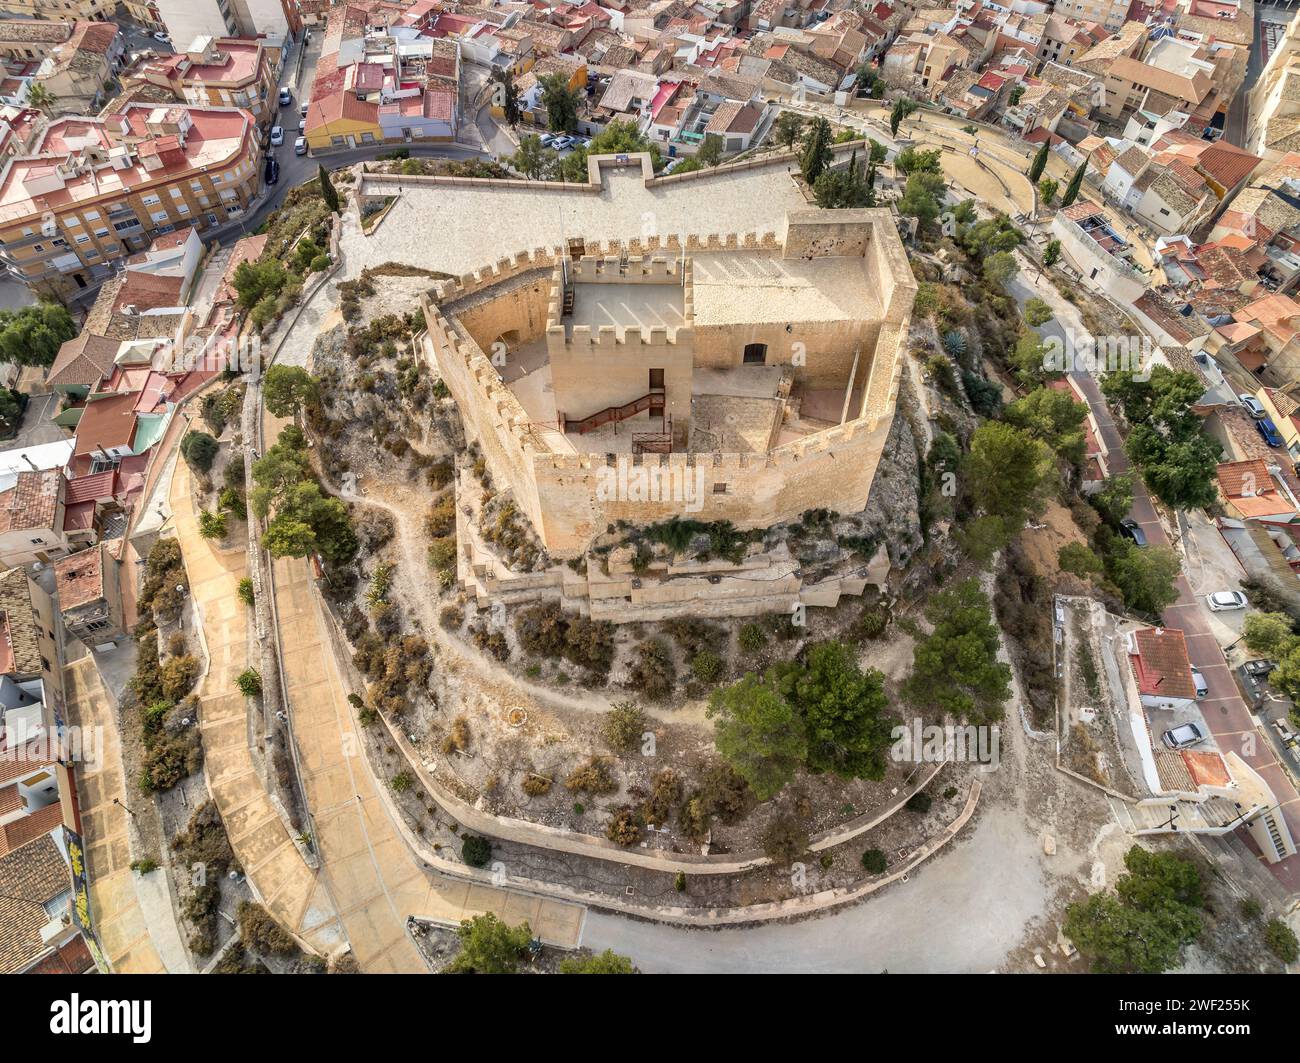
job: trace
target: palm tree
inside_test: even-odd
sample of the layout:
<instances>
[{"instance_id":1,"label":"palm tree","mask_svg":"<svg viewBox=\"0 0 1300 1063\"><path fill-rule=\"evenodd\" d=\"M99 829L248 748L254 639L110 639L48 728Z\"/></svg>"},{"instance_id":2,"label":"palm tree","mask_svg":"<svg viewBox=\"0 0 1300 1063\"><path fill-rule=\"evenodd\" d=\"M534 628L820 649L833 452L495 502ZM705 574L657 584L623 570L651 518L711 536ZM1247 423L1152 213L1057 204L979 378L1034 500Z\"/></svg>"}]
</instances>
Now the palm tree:
<instances>
[{"instance_id":1,"label":"palm tree","mask_svg":"<svg viewBox=\"0 0 1300 1063\"><path fill-rule=\"evenodd\" d=\"M34 83L29 86L27 101L28 105L44 112L48 113L56 102L56 98L43 84Z\"/></svg>"}]
</instances>

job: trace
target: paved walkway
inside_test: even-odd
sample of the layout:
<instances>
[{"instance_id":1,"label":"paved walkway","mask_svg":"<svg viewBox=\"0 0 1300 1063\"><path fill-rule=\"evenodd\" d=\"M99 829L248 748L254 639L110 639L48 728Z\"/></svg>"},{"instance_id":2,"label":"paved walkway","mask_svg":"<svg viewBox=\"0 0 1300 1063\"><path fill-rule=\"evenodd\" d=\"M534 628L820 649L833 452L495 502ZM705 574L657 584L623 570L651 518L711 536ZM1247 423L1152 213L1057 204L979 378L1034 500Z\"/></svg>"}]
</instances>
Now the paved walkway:
<instances>
[{"instance_id":1,"label":"paved walkway","mask_svg":"<svg viewBox=\"0 0 1300 1063\"><path fill-rule=\"evenodd\" d=\"M358 960L366 973L424 971L424 964L405 931L405 921L410 914L448 924L491 910L512 924L527 920L534 932L546 942L576 948L581 938L584 911L580 906L425 871L395 823L389 805L378 792L328 635L306 560L283 559L275 563L276 606L293 727L300 750L303 786L313 815L322 866Z\"/></svg>"},{"instance_id":2,"label":"paved walkway","mask_svg":"<svg viewBox=\"0 0 1300 1063\"><path fill-rule=\"evenodd\" d=\"M113 972L121 974L183 973L191 968L176 930L173 914L167 910L165 918L148 919L137 895L136 874L130 868L129 813L113 800L127 801L122 771L121 748L113 699L103 687L92 658L85 656L64 668L64 684L70 722L85 729L98 729L102 742L99 760L93 767L84 761L77 767L77 789L80 802L92 916L96 937ZM161 872L153 875L163 887L162 902L170 904ZM160 956L160 948L167 953L168 963Z\"/></svg>"},{"instance_id":3,"label":"paved walkway","mask_svg":"<svg viewBox=\"0 0 1300 1063\"><path fill-rule=\"evenodd\" d=\"M200 688L202 734L208 787L222 815L233 849L257 894L274 917L324 956L337 951L347 942L325 885L303 858L272 805L253 762L249 742L246 704L234 681L248 665L247 609L237 596L238 583L247 570L244 551L217 552L197 531L197 515L191 500L189 468L178 461L172 480L171 504L195 606L200 615L209 667Z\"/></svg>"}]
</instances>

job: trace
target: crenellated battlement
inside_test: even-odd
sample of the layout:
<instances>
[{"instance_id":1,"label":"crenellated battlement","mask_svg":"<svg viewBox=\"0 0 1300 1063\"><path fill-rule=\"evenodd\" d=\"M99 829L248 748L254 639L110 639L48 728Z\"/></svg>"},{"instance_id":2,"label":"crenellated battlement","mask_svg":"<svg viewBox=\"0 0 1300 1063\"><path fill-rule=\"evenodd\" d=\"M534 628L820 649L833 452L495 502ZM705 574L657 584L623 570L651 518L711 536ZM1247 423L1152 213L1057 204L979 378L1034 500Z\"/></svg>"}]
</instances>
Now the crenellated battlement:
<instances>
[{"instance_id":1,"label":"crenellated battlement","mask_svg":"<svg viewBox=\"0 0 1300 1063\"><path fill-rule=\"evenodd\" d=\"M558 323L548 324L547 329L548 347L559 345L570 348L592 348L614 352L621 347L656 347L671 348L691 345L694 331L688 327L670 329L665 326L657 326L646 328L635 326L626 327L577 325L568 327Z\"/></svg>"}]
</instances>

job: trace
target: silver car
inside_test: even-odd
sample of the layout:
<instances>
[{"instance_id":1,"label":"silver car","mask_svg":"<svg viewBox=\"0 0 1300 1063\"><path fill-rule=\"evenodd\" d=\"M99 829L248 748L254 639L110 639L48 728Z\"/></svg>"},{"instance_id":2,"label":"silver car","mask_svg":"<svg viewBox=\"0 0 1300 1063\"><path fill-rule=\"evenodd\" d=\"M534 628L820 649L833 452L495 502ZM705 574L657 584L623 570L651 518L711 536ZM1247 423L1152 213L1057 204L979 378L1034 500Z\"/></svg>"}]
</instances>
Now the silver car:
<instances>
[{"instance_id":1,"label":"silver car","mask_svg":"<svg viewBox=\"0 0 1300 1063\"><path fill-rule=\"evenodd\" d=\"M1188 723L1166 731L1162 736L1162 741L1166 747L1172 750L1177 750L1193 746L1203 741L1205 736L1197 725L1193 723Z\"/></svg>"},{"instance_id":2,"label":"silver car","mask_svg":"<svg viewBox=\"0 0 1300 1063\"><path fill-rule=\"evenodd\" d=\"M1266 412L1259 401L1252 395L1244 393L1237 396L1240 402L1253 419L1261 419L1266 416Z\"/></svg>"},{"instance_id":3,"label":"silver car","mask_svg":"<svg viewBox=\"0 0 1300 1063\"><path fill-rule=\"evenodd\" d=\"M1244 593L1237 591L1219 591L1206 596L1207 604L1211 611L1228 611L1247 608L1248 602Z\"/></svg>"}]
</instances>

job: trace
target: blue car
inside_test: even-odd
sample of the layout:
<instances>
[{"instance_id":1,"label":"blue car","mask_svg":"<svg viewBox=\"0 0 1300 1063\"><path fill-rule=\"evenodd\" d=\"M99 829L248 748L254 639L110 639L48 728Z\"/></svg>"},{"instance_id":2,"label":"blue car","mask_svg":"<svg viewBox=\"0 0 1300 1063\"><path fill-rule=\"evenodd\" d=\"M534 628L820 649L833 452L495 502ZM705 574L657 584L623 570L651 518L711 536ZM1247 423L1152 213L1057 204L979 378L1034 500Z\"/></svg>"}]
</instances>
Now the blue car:
<instances>
[{"instance_id":1,"label":"blue car","mask_svg":"<svg viewBox=\"0 0 1300 1063\"><path fill-rule=\"evenodd\" d=\"M1267 416L1254 422L1255 428L1267 444L1273 448L1280 448L1283 444L1283 440L1273 422Z\"/></svg>"}]
</instances>

